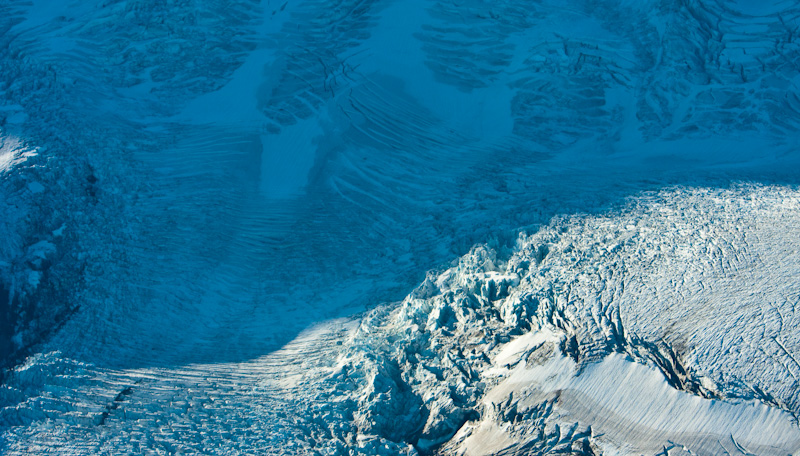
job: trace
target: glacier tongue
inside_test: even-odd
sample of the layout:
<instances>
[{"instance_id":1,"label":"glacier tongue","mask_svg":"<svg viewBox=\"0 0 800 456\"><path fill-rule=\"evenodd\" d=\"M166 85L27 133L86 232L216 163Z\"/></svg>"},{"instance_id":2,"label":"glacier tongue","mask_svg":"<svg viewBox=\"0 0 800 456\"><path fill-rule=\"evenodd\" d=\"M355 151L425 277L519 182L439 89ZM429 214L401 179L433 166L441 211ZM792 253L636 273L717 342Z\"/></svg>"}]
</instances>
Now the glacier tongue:
<instances>
[{"instance_id":1,"label":"glacier tongue","mask_svg":"<svg viewBox=\"0 0 800 456\"><path fill-rule=\"evenodd\" d=\"M531 235L522 235L511 252L479 246L452 267L430 277L395 309L374 310L364 319L358 332L344 346L334 384L351 384L356 431L388 440L412 442L422 453L437 448L448 454L547 454L564 450L576 454L675 454L785 454L800 451L800 430L797 426L799 366L791 354L796 351L798 285L791 279L800 266L796 257L799 195L794 189L779 187L743 187L727 190L694 189L666 191L632 200L624 210L598 217L577 216L559 220Z\"/></svg>"},{"instance_id":2,"label":"glacier tongue","mask_svg":"<svg viewBox=\"0 0 800 456\"><path fill-rule=\"evenodd\" d=\"M798 290L800 78L799 6L791 2L669 0L555 2L551 0L300 0L71 0L0 1L0 419L0 453L127 454L784 454L798 452L799 379Z\"/></svg>"},{"instance_id":3,"label":"glacier tongue","mask_svg":"<svg viewBox=\"0 0 800 456\"><path fill-rule=\"evenodd\" d=\"M56 352L35 357L12 373L1 393L28 398L0 415L11 427L7 452L15 455L35 446L71 448L80 452L138 452L160 447L167 452L306 454L586 454L784 455L800 451L798 365L792 354L798 350L798 284L790 279L800 267L797 254L800 224L800 192L794 187L745 185L727 189L677 188L632 198L625 206L604 214L563 217L518 238L514 245L479 245L449 266L431 274L402 302L382 305L355 319L334 320L309 328L280 350L244 363L197 364L171 368L114 370L68 360Z\"/></svg>"}]
</instances>

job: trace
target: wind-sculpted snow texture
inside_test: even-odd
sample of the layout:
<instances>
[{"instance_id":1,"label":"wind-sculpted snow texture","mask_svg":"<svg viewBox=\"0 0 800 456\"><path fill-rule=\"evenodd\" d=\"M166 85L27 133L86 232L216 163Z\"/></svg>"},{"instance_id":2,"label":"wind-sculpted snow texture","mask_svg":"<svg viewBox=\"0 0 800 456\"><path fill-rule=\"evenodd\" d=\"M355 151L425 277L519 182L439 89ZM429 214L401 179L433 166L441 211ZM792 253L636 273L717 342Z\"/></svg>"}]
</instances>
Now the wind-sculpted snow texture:
<instances>
[{"instance_id":1,"label":"wind-sculpted snow texture","mask_svg":"<svg viewBox=\"0 0 800 456\"><path fill-rule=\"evenodd\" d=\"M0 426L0 454L115 454L794 454L800 451L800 353L797 314L799 265L800 8L792 2L707 1L516 1L341 0L87 1L0 1Z\"/></svg>"}]
</instances>

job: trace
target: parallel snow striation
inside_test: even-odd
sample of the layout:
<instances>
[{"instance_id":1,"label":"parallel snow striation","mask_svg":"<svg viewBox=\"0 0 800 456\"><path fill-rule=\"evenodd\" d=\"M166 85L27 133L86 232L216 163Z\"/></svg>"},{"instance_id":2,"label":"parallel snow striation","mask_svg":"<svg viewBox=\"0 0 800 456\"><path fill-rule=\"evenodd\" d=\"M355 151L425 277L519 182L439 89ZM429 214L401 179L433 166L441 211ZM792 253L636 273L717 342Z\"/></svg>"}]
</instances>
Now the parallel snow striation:
<instances>
[{"instance_id":1,"label":"parallel snow striation","mask_svg":"<svg viewBox=\"0 0 800 456\"><path fill-rule=\"evenodd\" d=\"M131 366L151 363L154 358L115 343L133 328L171 363L218 361L213 350L188 348L173 358L174 340L194 337L177 335L175 328L208 328L207 340L216 340L214 316L229 308L231 324L258 308L258 321L281 320L245 329L241 345L226 352L225 359L245 360L280 346L317 318L347 314L372 302L398 299L430 268L488 238L548 220L555 213L598 210L629 194L671 183L725 183L731 179L794 179L797 81L792 73L794 5L757 13L716 4L579 5L568 10L543 2L469 2L460 9L448 3L359 1L265 4L249 1L184 3L100 2L50 10L47 2L4 5L3 135L19 135L29 148L45 147L46 169L18 166L13 170L47 189L36 196L14 195L23 207L40 197L42 210L13 232L30 231L29 246L63 226L66 240L56 245L72 273L48 304L78 318L58 347L91 361ZM292 308L294 302L327 302L325 314L299 310L285 317L274 308ZM722 63L744 36L751 44L735 69ZM140 319L152 310L162 313L165 324L159 329ZM87 326L100 337L89 341L72 337ZM345 298L329 291L339 287L358 291ZM22 260L20 250L2 261ZM266 342L260 335L282 333ZM356 259L339 253L358 250Z\"/></svg>"},{"instance_id":2,"label":"parallel snow striation","mask_svg":"<svg viewBox=\"0 0 800 456\"><path fill-rule=\"evenodd\" d=\"M240 364L193 365L180 368L109 370L68 360L57 352L35 358L11 374L3 390L5 402L17 396L19 404L2 412L2 420L11 425L6 452L15 455L35 446L71 448L80 452L146 451L265 452L273 454L637 454L786 454L800 450L796 352L798 287L796 283L800 193L795 187L745 185L724 190L679 188L634 198L621 209L599 216L582 215L560 218L530 234L521 234L514 246L478 246L449 267L432 274L404 301L376 308L357 320L335 321L309 331L276 353Z\"/></svg>"},{"instance_id":3,"label":"parallel snow striation","mask_svg":"<svg viewBox=\"0 0 800 456\"><path fill-rule=\"evenodd\" d=\"M630 368L650 386L657 371L672 388L705 400L750 401L797 415L794 306L793 189L785 187L692 190L738 180L796 184L798 161L797 6L790 2L588 2L571 5L524 1L408 2L373 1L51 2L38 1L0 4L0 355L10 370L2 391L3 451L76 451L247 452L250 445L276 452L388 452L465 451L497 422L513 423L506 452L597 451L619 444L612 436L634 431L623 420L605 425L606 441L586 427L600 423L580 410L565 424L554 419L559 404L533 401L528 414L483 404L498 380L474 381L497 363L493 354L514 337L547 326L559 343L538 353L563 375L618 363L617 352L648 366ZM522 242L518 252L475 250L459 285L428 281L397 311L384 307L364 323L376 337L321 338L322 356L288 343L314 323L401 299L429 270L496 236L500 245L557 214L599 213L622 199L676 183L682 189L637 200L625 215L566 219ZM271 380L303 371L284 359L307 354L312 362L307 392ZM671 427L636 431L640 452L657 452L647 445L683 434ZM320 380L333 356L356 359L354 373ZM727 451L771 452L744 438L721 436ZM474 341L474 352L427 362L456 343ZM414 320L419 331L400 337L388 318L399 311L398 325ZM406 359L381 346L387 336L410 347ZM166 396L179 403L150 421L135 421L157 409ZM581 389L589 380L565 380L547 387ZM695 401L670 391L660 406ZM241 441L231 442L243 421L253 420ZM448 289L466 301L448 304ZM225 395L225 406L201 398ZM254 412L242 409L259 401L268 404ZM404 424L380 422L388 413ZM711 421L723 427L727 411ZM208 402L212 414L194 413ZM347 389L367 393L352 400ZM774 424L785 416L766 412ZM436 348L417 349L435 338ZM719 324L705 331L696 322ZM698 452L707 444L687 441Z\"/></svg>"}]
</instances>

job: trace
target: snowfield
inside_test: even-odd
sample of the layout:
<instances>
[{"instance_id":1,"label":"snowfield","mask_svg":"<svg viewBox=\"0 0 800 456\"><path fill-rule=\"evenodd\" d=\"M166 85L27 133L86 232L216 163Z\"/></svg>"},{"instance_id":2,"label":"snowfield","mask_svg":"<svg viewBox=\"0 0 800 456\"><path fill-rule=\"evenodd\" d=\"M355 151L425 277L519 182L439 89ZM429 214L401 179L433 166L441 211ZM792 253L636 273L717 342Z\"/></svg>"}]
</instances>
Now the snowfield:
<instances>
[{"instance_id":1,"label":"snowfield","mask_svg":"<svg viewBox=\"0 0 800 456\"><path fill-rule=\"evenodd\" d=\"M800 7L792 2L678 0L550 2L544 1L247 0L8 0L0 3L0 454L636 455L800 455L800 39Z\"/></svg>"}]
</instances>

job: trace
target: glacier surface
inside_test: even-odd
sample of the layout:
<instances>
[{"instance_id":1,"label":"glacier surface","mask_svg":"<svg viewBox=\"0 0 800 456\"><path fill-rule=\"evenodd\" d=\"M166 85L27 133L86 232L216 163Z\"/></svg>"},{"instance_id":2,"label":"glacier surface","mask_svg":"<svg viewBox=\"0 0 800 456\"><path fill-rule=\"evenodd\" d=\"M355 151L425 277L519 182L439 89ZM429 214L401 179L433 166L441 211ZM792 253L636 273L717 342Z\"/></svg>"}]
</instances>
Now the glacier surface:
<instances>
[{"instance_id":1,"label":"glacier surface","mask_svg":"<svg viewBox=\"0 0 800 456\"><path fill-rule=\"evenodd\" d=\"M0 6L0 454L409 454L518 455L538 454L781 455L800 453L800 187L800 7L789 1L670 0L553 2L549 0L287 0L6 0Z\"/></svg>"}]
</instances>

